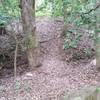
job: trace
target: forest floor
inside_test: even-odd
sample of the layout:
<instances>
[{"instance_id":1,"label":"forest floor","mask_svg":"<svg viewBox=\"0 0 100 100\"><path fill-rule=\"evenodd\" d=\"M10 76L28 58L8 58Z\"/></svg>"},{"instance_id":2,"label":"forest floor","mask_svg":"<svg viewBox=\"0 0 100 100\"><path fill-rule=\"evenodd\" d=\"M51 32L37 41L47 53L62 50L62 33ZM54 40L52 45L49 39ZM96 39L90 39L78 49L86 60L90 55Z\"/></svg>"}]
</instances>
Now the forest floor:
<instances>
[{"instance_id":1,"label":"forest floor","mask_svg":"<svg viewBox=\"0 0 100 100\"><path fill-rule=\"evenodd\" d=\"M100 72L96 70L95 66L92 65L91 62L92 59L88 60L88 62L83 62L77 63L69 62L69 63L64 60L63 59L63 53L62 40L61 35L63 26L63 22L58 20L54 21L50 19L46 18L45 19L41 19L37 20L38 39L40 42L41 54L42 62L42 66L35 69L36 70L31 70L29 69L31 68L27 67L27 63L19 66L17 70L17 76L15 80L13 76L11 76L11 73L13 73L13 70L11 69L7 72L6 73L4 68L3 71L4 72L0 80L0 100L66 100L68 99L63 99L67 97L68 93L69 94L72 92L76 92L76 91L86 87L99 85L100 79ZM6 77L5 74L8 74ZM22 72L23 69L23 74Z\"/></svg>"}]
</instances>

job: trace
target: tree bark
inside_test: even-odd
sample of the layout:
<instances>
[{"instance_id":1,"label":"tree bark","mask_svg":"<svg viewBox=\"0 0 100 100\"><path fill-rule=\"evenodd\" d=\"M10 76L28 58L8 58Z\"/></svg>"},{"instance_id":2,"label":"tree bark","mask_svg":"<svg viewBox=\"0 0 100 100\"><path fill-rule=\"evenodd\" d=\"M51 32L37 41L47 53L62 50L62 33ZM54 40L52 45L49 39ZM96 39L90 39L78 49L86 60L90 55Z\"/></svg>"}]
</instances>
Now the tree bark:
<instances>
[{"instance_id":1,"label":"tree bark","mask_svg":"<svg viewBox=\"0 0 100 100\"><path fill-rule=\"evenodd\" d=\"M100 18L99 20L100 16L98 13L98 16L96 11L95 15L96 15L95 19L96 19L95 32L95 43L96 57L96 67L99 71L100 69L100 31L98 31L99 29L99 22Z\"/></svg>"},{"instance_id":2,"label":"tree bark","mask_svg":"<svg viewBox=\"0 0 100 100\"><path fill-rule=\"evenodd\" d=\"M62 0L63 6L63 13L64 21L66 21L67 17L67 12L68 14L67 9L67 4L64 4L64 0Z\"/></svg>"},{"instance_id":3,"label":"tree bark","mask_svg":"<svg viewBox=\"0 0 100 100\"><path fill-rule=\"evenodd\" d=\"M97 40L95 43L96 55L96 68L100 70L100 40Z\"/></svg>"},{"instance_id":4,"label":"tree bark","mask_svg":"<svg viewBox=\"0 0 100 100\"><path fill-rule=\"evenodd\" d=\"M36 34L36 30L35 17L35 0L20 0L21 12L21 14L23 26L24 33L26 34L26 44L25 42L27 49L27 55L29 63L29 66L33 68L39 66L40 66L39 56L40 52L39 48L39 44L37 40Z\"/></svg>"},{"instance_id":5,"label":"tree bark","mask_svg":"<svg viewBox=\"0 0 100 100\"><path fill-rule=\"evenodd\" d=\"M62 36L65 36L68 29L67 26L69 25L66 24L67 14L67 6L68 5L64 4L64 0L62 0L63 7L62 11L63 9L63 23L64 21L63 25L64 23L63 29Z\"/></svg>"}]
</instances>

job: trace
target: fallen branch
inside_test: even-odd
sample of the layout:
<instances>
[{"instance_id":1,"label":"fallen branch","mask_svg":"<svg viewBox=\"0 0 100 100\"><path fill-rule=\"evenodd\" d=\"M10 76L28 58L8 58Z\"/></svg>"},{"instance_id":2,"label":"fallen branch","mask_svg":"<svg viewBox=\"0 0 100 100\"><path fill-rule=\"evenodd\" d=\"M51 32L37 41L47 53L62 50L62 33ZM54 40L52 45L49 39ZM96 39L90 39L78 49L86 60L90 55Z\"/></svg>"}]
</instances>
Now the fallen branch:
<instances>
[{"instance_id":1,"label":"fallen branch","mask_svg":"<svg viewBox=\"0 0 100 100\"><path fill-rule=\"evenodd\" d=\"M39 43L43 43L48 42L52 40L57 39L62 37L62 35L58 36L60 37L55 37L44 40L40 40Z\"/></svg>"}]
</instances>

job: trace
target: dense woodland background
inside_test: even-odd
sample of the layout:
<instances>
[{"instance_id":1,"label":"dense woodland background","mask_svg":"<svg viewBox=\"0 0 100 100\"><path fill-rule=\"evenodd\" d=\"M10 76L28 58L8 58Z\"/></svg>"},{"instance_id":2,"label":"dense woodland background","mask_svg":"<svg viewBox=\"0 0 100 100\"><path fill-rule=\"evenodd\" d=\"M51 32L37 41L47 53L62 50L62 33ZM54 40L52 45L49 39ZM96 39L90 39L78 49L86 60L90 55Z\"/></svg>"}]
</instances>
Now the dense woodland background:
<instances>
[{"instance_id":1,"label":"dense woodland background","mask_svg":"<svg viewBox=\"0 0 100 100\"><path fill-rule=\"evenodd\" d=\"M26 76L25 77L25 72L28 77L32 77L32 81L28 81L32 85L35 79L35 74L36 76L36 85L39 89L38 80L40 85L41 89L42 85L40 77L44 78L48 77L47 81L49 84L53 78L54 84L57 84L59 88L56 87L60 92L57 96L56 93L51 95L47 92L43 92L45 96L41 93L33 96L34 97L29 96L30 100L99 100L99 91L100 91L99 87L99 83L100 79L99 80L100 58L100 0L0 0L0 73L1 83L5 82L5 87L7 83L14 83L10 81L14 77L15 88L17 88L17 91L22 91L22 93L26 92L19 89L22 89L21 85L26 83L22 82ZM88 96L79 96L71 99L71 96L67 98L66 88L68 87L69 91L71 91L70 87L72 86L73 92L77 88L81 87L81 88L88 84L89 88L95 84L96 88L88 92ZM7 88L4 88L1 84L0 89L1 100L7 100L6 96L2 96L4 91L4 95L8 93ZM16 100L26 100L26 97L21 98L17 99L18 93L17 96L14 96ZM70 80L70 79L74 80L71 84L66 82ZM26 89L32 88L31 95L32 91L36 89L31 86ZM53 86L50 86L53 90L50 91L53 91L57 90ZM9 93L9 100L14 100ZM58 83L56 83L61 74L62 79L59 79ZM54 77L49 79L53 74L58 77ZM76 76L77 82L72 78ZM86 85L79 86L82 82ZM12 86L9 91L12 93ZM85 79L89 82L84 82ZM71 85L74 84L75 88ZM62 82L63 77L65 79ZM61 90L63 86L64 90ZM82 94L80 95L84 95L83 91ZM69 77L71 73L71 78ZM22 76L24 78L20 79ZM49 91L51 89L46 89ZM48 97L45 95L50 95ZM92 81L88 80L91 79ZM83 78L78 78L81 77ZM39 76L39 81L38 79ZM61 88L60 86L61 83Z\"/></svg>"}]
</instances>

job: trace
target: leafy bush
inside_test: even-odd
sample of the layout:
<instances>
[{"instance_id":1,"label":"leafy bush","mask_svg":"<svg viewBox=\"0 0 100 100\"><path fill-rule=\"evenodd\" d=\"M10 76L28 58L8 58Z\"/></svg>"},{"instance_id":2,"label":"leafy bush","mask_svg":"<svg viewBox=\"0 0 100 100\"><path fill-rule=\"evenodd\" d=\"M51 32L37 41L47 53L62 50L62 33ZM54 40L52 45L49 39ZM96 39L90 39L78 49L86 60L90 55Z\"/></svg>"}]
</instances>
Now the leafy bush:
<instances>
[{"instance_id":1,"label":"leafy bush","mask_svg":"<svg viewBox=\"0 0 100 100\"><path fill-rule=\"evenodd\" d=\"M70 48L68 47L77 48L77 45L80 40L80 38L85 31L88 30L88 34L90 34L91 38L95 40L97 40L97 33L100 32L97 26L98 26L100 22L99 11L100 4L96 4L96 0L90 0L92 1L88 0L63 0L63 8L65 12L66 10L67 15L64 15L65 24L72 24L73 26L71 30L67 30L66 35L67 38L65 40L64 48ZM76 34L76 35L73 39L72 37L74 36L72 36L75 32ZM80 33L79 30L82 29L83 29L83 32ZM91 35L90 33L89 30L90 31L92 31Z\"/></svg>"}]
</instances>

